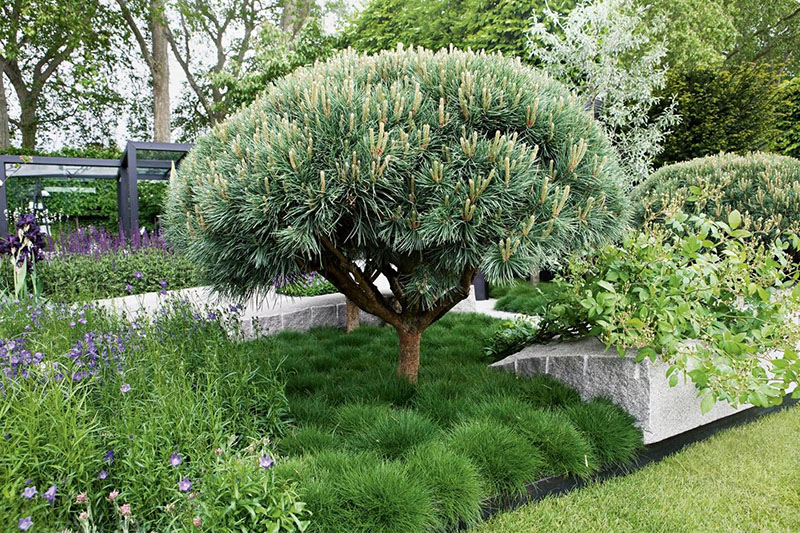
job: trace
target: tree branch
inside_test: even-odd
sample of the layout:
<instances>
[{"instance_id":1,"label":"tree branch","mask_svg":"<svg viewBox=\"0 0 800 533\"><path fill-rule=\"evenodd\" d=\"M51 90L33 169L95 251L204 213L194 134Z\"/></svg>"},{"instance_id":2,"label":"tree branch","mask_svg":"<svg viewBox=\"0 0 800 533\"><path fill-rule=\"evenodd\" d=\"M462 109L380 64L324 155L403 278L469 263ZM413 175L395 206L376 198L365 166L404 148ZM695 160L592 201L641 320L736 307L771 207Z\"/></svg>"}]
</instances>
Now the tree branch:
<instances>
[{"instance_id":1,"label":"tree branch","mask_svg":"<svg viewBox=\"0 0 800 533\"><path fill-rule=\"evenodd\" d=\"M115 0L120 7L122 15L132 32L141 50L143 58L149 69L152 70L154 62L152 54L147 45L147 43L136 22L125 0Z\"/></svg>"}]
</instances>

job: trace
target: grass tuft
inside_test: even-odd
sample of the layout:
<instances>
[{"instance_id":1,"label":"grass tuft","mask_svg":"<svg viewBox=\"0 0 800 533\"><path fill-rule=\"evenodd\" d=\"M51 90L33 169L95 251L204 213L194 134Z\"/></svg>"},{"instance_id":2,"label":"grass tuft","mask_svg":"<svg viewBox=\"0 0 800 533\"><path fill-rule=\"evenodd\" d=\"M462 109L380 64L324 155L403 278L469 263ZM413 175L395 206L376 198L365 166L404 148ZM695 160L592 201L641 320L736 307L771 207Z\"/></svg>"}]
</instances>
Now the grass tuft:
<instances>
[{"instance_id":1,"label":"grass tuft","mask_svg":"<svg viewBox=\"0 0 800 533\"><path fill-rule=\"evenodd\" d=\"M408 450L413 447L424 443L437 436L440 430L430 419L423 415L410 410L394 410L387 412L382 412L373 418L366 426L360 425L360 420L354 425L359 425L359 430L344 432L344 441L351 447L357 450L371 450L388 459L395 459L400 457Z\"/></svg>"},{"instance_id":2,"label":"grass tuft","mask_svg":"<svg viewBox=\"0 0 800 533\"><path fill-rule=\"evenodd\" d=\"M565 412L577 429L589 439L601 465L624 465L633 461L637 453L643 446L643 436L641 430L635 426L635 419L620 407L605 399L595 399L588 403L574 406Z\"/></svg>"}]
</instances>

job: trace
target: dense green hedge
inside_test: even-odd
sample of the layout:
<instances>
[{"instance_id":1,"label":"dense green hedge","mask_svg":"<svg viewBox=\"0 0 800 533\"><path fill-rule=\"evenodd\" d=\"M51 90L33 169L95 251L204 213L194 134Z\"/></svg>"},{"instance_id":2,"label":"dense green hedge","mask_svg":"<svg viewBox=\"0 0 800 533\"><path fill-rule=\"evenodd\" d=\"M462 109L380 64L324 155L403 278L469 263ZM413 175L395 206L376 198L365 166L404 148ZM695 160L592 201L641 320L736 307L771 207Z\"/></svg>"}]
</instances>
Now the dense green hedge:
<instances>
[{"instance_id":1,"label":"dense green hedge","mask_svg":"<svg viewBox=\"0 0 800 533\"><path fill-rule=\"evenodd\" d=\"M43 203L50 213L70 218L87 219L97 222L101 221L104 226L113 231L118 228L117 195L115 180L44 179L38 181L42 189L47 190L53 187L71 187L94 188L96 193L52 192ZM140 224L151 228L161 212L167 189L167 182L139 182L139 212ZM123 153L118 147L89 146L82 148L66 148L53 152L35 152L28 150L13 148L0 151L0 154L52 156L111 159L119 159ZM8 209L26 211L38 180L30 179L10 179L7 188Z\"/></svg>"},{"instance_id":2,"label":"dense green hedge","mask_svg":"<svg viewBox=\"0 0 800 533\"><path fill-rule=\"evenodd\" d=\"M676 99L681 121L666 138L664 149L658 159L658 164L666 164L724 152L735 152L739 153L769 149L775 141L779 130L779 114L782 76L781 72L767 65L745 65L733 69L717 68L701 68L689 71L671 70L668 75L664 95Z\"/></svg>"},{"instance_id":3,"label":"dense green hedge","mask_svg":"<svg viewBox=\"0 0 800 533\"><path fill-rule=\"evenodd\" d=\"M735 209L742 213L745 228L758 233L767 240L783 230L799 231L800 227L800 160L785 156L761 153L752 153L746 155L724 154L702 158L663 167L634 190L635 218L640 224L646 219L663 220L662 210L679 207L687 213L702 212L716 219L727 220L728 213Z\"/></svg>"},{"instance_id":4,"label":"dense green hedge","mask_svg":"<svg viewBox=\"0 0 800 533\"><path fill-rule=\"evenodd\" d=\"M775 151L779 152L785 155L800 158L800 76L785 82L781 87L781 99L778 125L779 131L779 135L775 144Z\"/></svg>"}]
</instances>

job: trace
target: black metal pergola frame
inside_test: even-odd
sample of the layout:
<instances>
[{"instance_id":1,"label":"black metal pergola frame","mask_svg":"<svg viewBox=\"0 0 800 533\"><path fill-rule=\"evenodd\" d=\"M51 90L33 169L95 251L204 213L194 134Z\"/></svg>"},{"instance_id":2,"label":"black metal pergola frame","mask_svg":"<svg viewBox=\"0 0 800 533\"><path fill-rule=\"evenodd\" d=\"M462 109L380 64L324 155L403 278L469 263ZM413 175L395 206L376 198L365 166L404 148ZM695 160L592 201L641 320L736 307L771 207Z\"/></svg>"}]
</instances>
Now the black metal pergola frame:
<instances>
[{"instance_id":1,"label":"black metal pergola frame","mask_svg":"<svg viewBox=\"0 0 800 533\"><path fill-rule=\"evenodd\" d=\"M128 141L121 159L102 159L67 157L4 155L0 155L0 236L8 235L9 228L6 186L7 176L6 166L31 164L36 165L53 165L71 167L117 168L116 174L87 174L73 175L66 173L60 176L46 175L47 179L72 179L81 180L104 179L117 179L117 199L120 227L128 238L139 231L138 181L142 180L151 181L168 181L173 162L177 168L186 153L192 148L193 144L183 143L167 143ZM137 150L145 150L157 152L182 153L177 159L162 160L138 159ZM140 169L155 169L155 173L140 173ZM36 176L24 176L30 178Z\"/></svg>"}]
</instances>

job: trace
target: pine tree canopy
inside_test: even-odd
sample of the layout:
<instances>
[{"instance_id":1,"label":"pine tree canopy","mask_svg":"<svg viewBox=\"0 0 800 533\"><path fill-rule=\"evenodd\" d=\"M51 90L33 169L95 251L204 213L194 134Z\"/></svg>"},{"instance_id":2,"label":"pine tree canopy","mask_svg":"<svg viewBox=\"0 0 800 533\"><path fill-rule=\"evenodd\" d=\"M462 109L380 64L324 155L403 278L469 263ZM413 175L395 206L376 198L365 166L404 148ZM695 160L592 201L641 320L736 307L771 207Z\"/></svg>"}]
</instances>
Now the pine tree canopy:
<instances>
[{"instance_id":1,"label":"pine tree canopy","mask_svg":"<svg viewBox=\"0 0 800 533\"><path fill-rule=\"evenodd\" d=\"M324 62L277 80L256 100L200 139L172 180L168 212L170 238L199 264L208 282L223 293L245 295L270 285L276 277L317 270L362 308L396 325L412 319L422 330L467 295L474 274L479 268L490 281L510 280L573 251L594 246L620 236L627 224L627 195L616 155L601 128L561 84L516 60L482 52L409 50L400 49L366 57L348 50ZM374 283L380 274L389 279L394 302L382 298Z\"/></svg>"}]
</instances>

